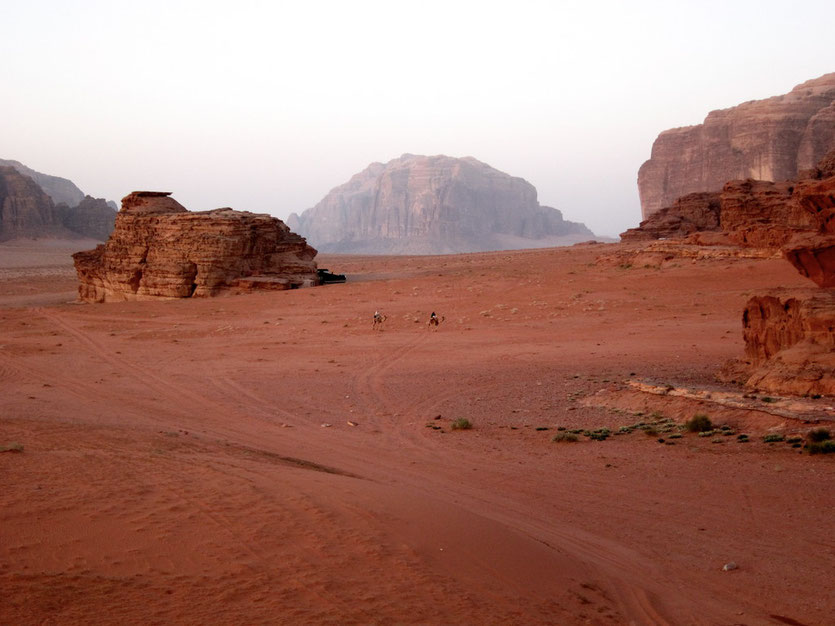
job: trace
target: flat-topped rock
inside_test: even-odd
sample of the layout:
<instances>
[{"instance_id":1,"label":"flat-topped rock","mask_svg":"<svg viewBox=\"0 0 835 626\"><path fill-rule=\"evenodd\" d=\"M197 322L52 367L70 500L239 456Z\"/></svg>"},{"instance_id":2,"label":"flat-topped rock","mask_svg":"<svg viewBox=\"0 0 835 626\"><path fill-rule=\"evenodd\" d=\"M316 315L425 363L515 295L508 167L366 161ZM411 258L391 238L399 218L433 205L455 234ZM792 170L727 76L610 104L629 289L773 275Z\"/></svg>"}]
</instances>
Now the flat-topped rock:
<instances>
[{"instance_id":1,"label":"flat-topped rock","mask_svg":"<svg viewBox=\"0 0 835 626\"><path fill-rule=\"evenodd\" d=\"M287 289L318 284L315 261L316 251L281 221L271 216L226 208L200 212L190 212L165 192L134 192L124 198L113 232L107 242L93 250L73 254L79 281L80 300L92 302L211 296L262 289Z\"/></svg>"}]
</instances>

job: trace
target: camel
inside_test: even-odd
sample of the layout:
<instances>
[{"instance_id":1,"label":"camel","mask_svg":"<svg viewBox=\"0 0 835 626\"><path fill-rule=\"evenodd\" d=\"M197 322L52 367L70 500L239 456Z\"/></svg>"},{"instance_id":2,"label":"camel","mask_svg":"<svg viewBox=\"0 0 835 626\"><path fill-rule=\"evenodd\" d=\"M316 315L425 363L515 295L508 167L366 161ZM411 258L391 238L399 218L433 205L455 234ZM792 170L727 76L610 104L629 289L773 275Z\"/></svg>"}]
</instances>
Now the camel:
<instances>
[{"instance_id":1,"label":"camel","mask_svg":"<svg viewBox=\"0 0 835 626\"><path fill-rule=\"evenodd\" d=\"M373 318L372 325L372 330L383 330L383 324L388 317L378 312L380 311L375 311Z\"/></svg>"},{"instance_id":2,"label":"camel","mask_svg":"<svg viewBox=\"0 0 835 626\"><path fill-rule=\"evenodd\" d=\"M440 319L433 311L427 323L428 327L432 328L433 327L437 328L440 324L442 322L446 319L443 315Z\"/></svg>"}]
</instances>

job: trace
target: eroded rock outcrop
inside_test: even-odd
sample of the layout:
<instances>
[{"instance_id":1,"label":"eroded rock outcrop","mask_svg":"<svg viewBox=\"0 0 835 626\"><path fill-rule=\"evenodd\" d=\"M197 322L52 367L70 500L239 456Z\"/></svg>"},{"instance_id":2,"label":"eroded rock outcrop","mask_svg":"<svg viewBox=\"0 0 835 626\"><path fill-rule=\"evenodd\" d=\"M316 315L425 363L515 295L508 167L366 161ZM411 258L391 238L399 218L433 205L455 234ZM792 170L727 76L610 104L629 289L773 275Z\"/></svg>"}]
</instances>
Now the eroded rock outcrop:
<instances>
[{"instance_id":1,"label":"eroded rock outcrop","mask_svg":"<svg viewBox=\"0 0 835 626\"><path fill-rule=\"evenodd\" d=\"M37 172L15 161L0 160L0 241L17 238L60 238L75 239L83 237L105 240L113 229L116 212L105 200L85 196L71 181ZM4 166L5 162L13 165Z\"/></svg>"},{"instance_id":2,"label":"eroded rock outcrop","mask_svg":"<svg viewBox=\"0 0 835 626\"><path fill-rule=\"evenodd\" d=\"M656 239L681 239L688 243L710 243L710 237L705 237L703 233L721 233L722 238L712 237L717 243L776 250L789 246L800 237L821 233L835 232L835 149L824 157L815 168L802 171L796 179L778 182L751 180L734 180L727 182L719 193L695 193L684 196L671 205L651 215L637 227L620 234L623 241L646 241Z\"/></svg>"},{"instance_id":3,"label":"eroded rock outcrop","mask_svg":"<svg viewBox=\"0 0 835 626\"><path fill-rule=\"evenodd\" d=\"M525 180L501 172L471 157L419 156L406 154L385 164L374 163L346 183L334 189L319 204L300 215L292 215L287 221L322 251L346 253L390 254L435 254L540 247L571 244L588 239L594 235L582 224L566 221L558 210L539 205L535 188Z\"/></svg>"},{"instance_id":4,"label":"eroded rock outcrop","mask_svg":"<svg viewBox=\"0 0 835 626\"><path fill-rule=\"evenodd\" d=\"M681 239L696 232L715 231L720 229L720 193L699 192L686 195L676 200L672 205L652 214L636 228L630 229L620 235L622 241L647 241L657 239Z\"/></svg>"},{"instance_id":5,"label":"eroded rock outcrop","mask_svg":"<svg viewBox=\"0 0 835 626\"><path fill-rule=\"evenodd\" d=\"M835 396L835 291L820 291L813 294L799 294L793 297L755 296L749 300L743 313L743 334L745 341L746 359L727 364L723 373L724 378L737 379L750 387L766 392L801 395L822 394Z\"/></svg>"},{"instance_id":6,"label":"eroded rock outcrop","mask_svg":"<svg viewBox=\"0 0 835 626\"><path fill-rule=\"evenodd\" d=\"M650 159L640 167L638 181L643 219L672 204L676 199L689 193L719 191L728 180L748 178L765 181L779 181L794 178L800 171L812 168L827 152L835 148L835 72L797 86L788 94L742 104L733 108L710 112L701 125L673 129L662 132L654 142Z\"/></svg>"},{"instance_id":7,"label":"eroded rock outcrop","mask_svg":"<svg viewBox=\"0 0 835 626\"><path fill-rule=\"evenodd\" d=\"M51 236L55 237L72 236L63 226L50 197L30 178L18 172L15 168L0 166L0 241L23 237Z\"/></svg>"},{"instance_id":8,"label":"eroded rock outcrop","mask_svg":"<svg viewBox=\"0 0 835 626\"><path fill-rule=\"evenodd\" d=\"M36 171L17 161L13 160L0 159L0 166L5 166L12 167L25 176L32 179L44 192L52 198L53 202L57 205L62 203L70 207L75 207L85 198L85 194L70 180Z\"/></svg>"},{"instance_id":9,"label":"eroded rock outcrop","mask_svg":"<svg viewBox=\"0 0 835 626\"><path fill-rule=\"evenodd\" d=\"M81 300L93 302L212 296L224 293L264 289L279 290L318 284L314 249L279 220L268 215L224 209L191 213L165 192L133 192L124 198L113 232L107 242L90 251L73 254L79 281L79 296Z\"/></svg>"},{"instance_id":10,"label":"eroded rock outcrop","mask_svg":"<svg viewBox=\"0 0 835 626\"><path fill-rule=\"evenodd\" d=\"M743 314L743 332L746 348L746 360L728 363L724 372L725 377L741 377L747 385L765 391L778 393L835 395L835 283L835 221L832 216L835 205L835 178L823 163L811 176L829 176L818 182L813 178L800 181L786 204L790 205L789 213L805 212L808 228L807 232L794 235L783 249L784 256L804 276L814 281L821 289L798 292L789 297L770 295L756 296L750 299Z\"/></svg>"}]
</instances>

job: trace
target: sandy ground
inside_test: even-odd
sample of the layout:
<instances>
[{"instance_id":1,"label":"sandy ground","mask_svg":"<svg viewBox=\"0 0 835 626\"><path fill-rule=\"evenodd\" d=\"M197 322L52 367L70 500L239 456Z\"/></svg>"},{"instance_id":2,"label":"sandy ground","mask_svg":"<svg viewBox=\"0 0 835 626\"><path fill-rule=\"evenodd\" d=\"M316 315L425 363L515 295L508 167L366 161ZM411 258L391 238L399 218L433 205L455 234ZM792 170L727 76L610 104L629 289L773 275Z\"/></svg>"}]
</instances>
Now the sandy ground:
<instances>
[{"instance_id":1,"label":"sandy ground","mask_svg":"<svg viewBox=\"0 0 835 626\"><path fill-rule=\"evenodd\" d=\"M72 303L75 286L67 249L20 244L0 247L0 447L19 442L25 451L0 453L0 623L8 624L139 623L540 624L832 624L834 459L762 441L765 432L804 433L814 419L831 423L833 398L806 401L802 416L776 410L790 401L751 399L749 408L733 409L705 400L658 396L634 390L629 381L645 381L740 395L741 391L715 384L712 373L742 350L740 312L749 295L777 286L807 287L791 266L780 260L724 259L674 263L662 270L595 264L596 257L613 246L415 258L323 257L319 265L349 275L348 283L304 290L200 300L83 305ZM680 422L700 412L750 435L750 442L685 434L662 443L638 431L601 441L551 442L558 428L612 428L667 417ZM371 315L377 308L388 316L382 331L371 331ZM437 332L425 325L432 309L445 318ZM450 430L457 418L470 419L472 430Z\"/></svg>"}]
</instances>

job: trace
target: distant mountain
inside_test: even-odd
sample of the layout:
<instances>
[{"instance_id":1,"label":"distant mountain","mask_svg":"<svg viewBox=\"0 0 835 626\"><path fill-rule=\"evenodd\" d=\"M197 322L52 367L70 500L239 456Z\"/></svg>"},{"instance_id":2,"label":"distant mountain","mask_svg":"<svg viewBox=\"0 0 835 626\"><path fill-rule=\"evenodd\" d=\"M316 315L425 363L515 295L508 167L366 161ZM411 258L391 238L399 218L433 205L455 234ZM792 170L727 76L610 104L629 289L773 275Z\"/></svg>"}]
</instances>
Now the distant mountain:
<instances>
[{"instance_id":1,"label":"distant mountain","mask_svg":"<svg viewBox=\"0 0 835 626\"><path fill-rule=\"evenodd\" d=\"M289 227L303 236L321 252L367 254L436 254L544 247L567 245L594 237L593 233L582 224L564 220L560 211L538 204L536 189L524 179L511 176L471 157L423 156L406 154L385 164L374 163L342 185L333 189L319 204L299 215L293 214L286 220Z\"/></svg>"},{"instance_id":2,"label":"distant mountain","mask_svg":"<svg viewBox=\"0 0 835 626\"><path fill-rule=\"evenodd\" d=\"M55 204L59 204L63 203L71 207L75 207L84 199L85 195L74 183L67 179L38 172L30 168L15 160L10 160L0 159L0 166L7 166L15 168L17 171L35 181L45 193L50 196Z\"/></svg>"},{"instance_id":3,"label":"distant mountain","mask_svg":"<svg viewBox=\"0 0 835 626\"><path fill-rule=\"evenodd\" d=\"M80 238L107 239L114 226L116 211L106 200L87 196L69 180L36 172L16 161L0 160L0 241L23 237Z\"/></svg>"}]
</instances>

